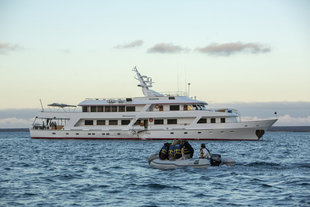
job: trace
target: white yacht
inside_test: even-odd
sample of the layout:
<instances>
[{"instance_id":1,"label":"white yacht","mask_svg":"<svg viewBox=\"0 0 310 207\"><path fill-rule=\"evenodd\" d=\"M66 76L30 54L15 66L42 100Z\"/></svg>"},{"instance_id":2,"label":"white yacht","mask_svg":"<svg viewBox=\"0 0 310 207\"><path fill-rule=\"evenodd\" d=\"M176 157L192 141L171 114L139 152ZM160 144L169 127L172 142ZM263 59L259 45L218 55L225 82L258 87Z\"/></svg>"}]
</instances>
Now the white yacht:
<instances>
[{"instance_id":1,"label":"white yacht","mask_svg":"<svg viewBox=\"0 0 310 207\"><path fill-rule=\"evenodd\" d=\"M123 98L115 99L87 99L81 102L78 106L54 103L47 106L54 107L54 110L49 110L43 109L35 118L33 126L30 130L30 134L32 138L54 139L116 139L139 140L166 140L175 139L198 140L259 140L263 135L265 131L275 123L277 119L253 121L242 121L237 110L228 108L212 109L207 109L207 103L187 96L167 94L162 94L150 89L153 83L151 78L140 74L136 68L132 69L136 74L136 78L139 82L139 87L141 87L144 97Z\"/></svg>"}]
</instances>

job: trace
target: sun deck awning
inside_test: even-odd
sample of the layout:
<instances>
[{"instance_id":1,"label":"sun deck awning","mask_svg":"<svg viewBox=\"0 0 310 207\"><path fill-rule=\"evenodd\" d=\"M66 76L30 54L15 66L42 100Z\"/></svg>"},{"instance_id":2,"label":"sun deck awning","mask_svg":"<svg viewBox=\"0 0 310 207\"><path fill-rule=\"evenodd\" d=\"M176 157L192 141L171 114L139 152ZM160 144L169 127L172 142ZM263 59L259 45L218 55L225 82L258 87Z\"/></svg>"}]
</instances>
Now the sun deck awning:
<instances>
[{"instance_id":1,"label":"sun deck awning","mask_svg":"<svg viewBox=\"0 0 310 207\"><path fill-rule=\"evenodd\" d=\"M48 106L57 107L63 108L68 107L76 107L76 105L71 105L60 103L51 103L53 104L49 104Z\"/></svg>"}]
</instances>

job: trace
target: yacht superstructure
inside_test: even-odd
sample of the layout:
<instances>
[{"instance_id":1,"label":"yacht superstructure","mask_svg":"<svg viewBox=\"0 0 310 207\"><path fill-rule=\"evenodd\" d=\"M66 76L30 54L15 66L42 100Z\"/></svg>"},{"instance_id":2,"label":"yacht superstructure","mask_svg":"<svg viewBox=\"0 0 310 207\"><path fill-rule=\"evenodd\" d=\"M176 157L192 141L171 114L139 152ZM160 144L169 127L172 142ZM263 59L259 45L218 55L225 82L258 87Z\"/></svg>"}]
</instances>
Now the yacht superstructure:
<instances>
[{"instance_id":1,"label":"yacht superstructure","mask_svg":"<svg viewBox=\"0 0 310 207\"><path fill-rule=\"evenodd\" d=\"M259 140L263 135L265 131L275 123L277 119L253 121L241 121L237 110L228 108L216 109L206 109L207 103L187 96L171 95L165 95L150 89L153 83L151 78L140 74L138 70L134 67L133 71L137 74L135 78L139 81L139 87L141 87L144 97L117 99L87 99L83 101L78 105L81 110L68 110L69 107L75 107L77 106L56 103L48 105L59 109L55 111L48 111L42 110L36 117L32 129L30 129L30 134L32 138L60 139L117 139L140 140L156 140L175 139L198 140Z\"/></svg>"}]
</instances>

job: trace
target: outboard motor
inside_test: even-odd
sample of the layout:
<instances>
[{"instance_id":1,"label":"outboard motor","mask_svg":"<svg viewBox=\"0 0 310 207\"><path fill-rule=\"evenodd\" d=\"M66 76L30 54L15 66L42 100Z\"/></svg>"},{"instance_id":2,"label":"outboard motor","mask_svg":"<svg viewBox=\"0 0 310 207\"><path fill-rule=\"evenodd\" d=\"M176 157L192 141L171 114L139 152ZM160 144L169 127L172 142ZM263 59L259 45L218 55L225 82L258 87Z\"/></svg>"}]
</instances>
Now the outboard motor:
<instances>
[{"instance_id":1,"label":"outboard motor","mask_svg":"<svg viewBox=\"0 0 310 207\"><path fill-rule=\"evenodd\" d=\"M219 154L212 154L210 160L211 167L212 166L219 166L221 163L221 155Z\"/></svg>"}]
</instances>

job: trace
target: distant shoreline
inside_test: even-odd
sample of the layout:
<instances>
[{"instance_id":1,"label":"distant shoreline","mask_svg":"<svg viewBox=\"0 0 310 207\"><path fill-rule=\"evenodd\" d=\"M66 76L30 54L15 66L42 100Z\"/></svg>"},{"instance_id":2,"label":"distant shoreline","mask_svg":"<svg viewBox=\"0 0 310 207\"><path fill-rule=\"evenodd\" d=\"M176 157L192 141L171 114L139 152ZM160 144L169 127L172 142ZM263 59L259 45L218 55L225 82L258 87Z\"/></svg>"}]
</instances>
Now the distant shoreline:
<instances>
[{"instance_id":1,"label":"distant shoreline","mask_svg":"<svg viewBox=\"0 0 310 207\"><path fill-rule=\"evenodd\" d=\"M282 131L289 132L310 132L310 126L273 126L267 131L276 132ZM29 128L0 128L0 132L29 132Z\"/></svg>"}]
</instances>

